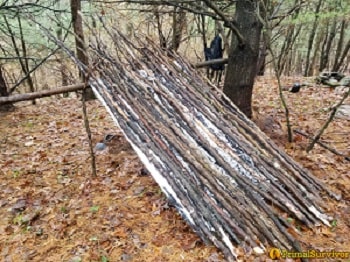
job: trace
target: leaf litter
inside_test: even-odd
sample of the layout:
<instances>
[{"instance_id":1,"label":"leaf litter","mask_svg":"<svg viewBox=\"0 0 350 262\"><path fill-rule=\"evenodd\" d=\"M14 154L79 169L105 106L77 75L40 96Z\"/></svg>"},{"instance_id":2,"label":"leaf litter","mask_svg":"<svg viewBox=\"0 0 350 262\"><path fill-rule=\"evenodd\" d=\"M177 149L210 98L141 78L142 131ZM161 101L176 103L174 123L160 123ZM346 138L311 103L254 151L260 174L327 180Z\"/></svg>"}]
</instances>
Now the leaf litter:
<instances>
[{"instance_id":1,"label":"leaf litter","mask_svg":"<svg viewBox=\"0 0 350 262\"><path fill-rule=\"evenodd\" d=\"M186 224L166 199L155 182L139 161L137 157L98 101L92 101L87 104L94 145L102 141L107 134L115 135L106 143L107 149L96 153L98 177L91 176L87 136L84 128L80 101L72 98L55 100L42 98L35 107L25 102L19 104L14 112L0 115L0 129L2 136L0 140L0 256L2 261L190 261L224 261L220 252L214 247L205 245ZM255 112L254 121L286 152L334 189L342 193L343 199L338 202L328 198L329 212L335 219L332 229L317 225L313 230L300 230L297 236L305 250L313 246L321 250L349 251L350 207L350 184L349 163L318 146L309 154L304 152L309 140L295 134L293 143L287 143L284 114L277 96L277 82L271 77L259 77L256 83L253 106ZM286 93L290 109L293 127L314 134L327 118L327 110L342 95L314 85L296 94ZM350 122L343 119L335 119L321 139L344 153L349 154L350 146L349 138ZM256 254L251 250L242 248L241 261L266 261L266 254ZM292 84L293 78L284 78L286 85Z\"/></svg>"}]
</instances>

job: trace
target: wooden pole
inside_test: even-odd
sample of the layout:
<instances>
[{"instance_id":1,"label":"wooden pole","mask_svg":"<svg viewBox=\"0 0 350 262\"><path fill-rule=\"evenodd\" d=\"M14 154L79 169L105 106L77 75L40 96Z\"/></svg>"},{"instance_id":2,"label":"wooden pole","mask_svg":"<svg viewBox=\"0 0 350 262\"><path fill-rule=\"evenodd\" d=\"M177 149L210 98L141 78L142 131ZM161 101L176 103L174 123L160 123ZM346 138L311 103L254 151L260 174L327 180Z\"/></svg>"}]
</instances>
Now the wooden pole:
<instances>
[{"instance_id":1,"label":"wooden pole","mask_svg":"<svg viewBox=\"0 0 350 262\"><path fill-rule=\"evenodd\" d=\"M6 97L0 97L0 105L5 104L31 100L33 99L40 98L62 93L78 91L78 90L82 90L85 86L85 84L81 83L79 84L72 85L60 87L58 88L41 91L30 93L22 94L18 94Z\"/></svg>"},{"instance_id":2,"label":"wooden pole","mask_svg":"<svg viewBox=\"0 0 350 262\"><path fill-rule=\"evenodd\" d=\"M213 65L222 64L227 64L228 62L228 58L221 58L219 59L214 59L207 61L198 63L193 66L196 68L200 68L209 66Z\"/></svg>"}]
</instances>

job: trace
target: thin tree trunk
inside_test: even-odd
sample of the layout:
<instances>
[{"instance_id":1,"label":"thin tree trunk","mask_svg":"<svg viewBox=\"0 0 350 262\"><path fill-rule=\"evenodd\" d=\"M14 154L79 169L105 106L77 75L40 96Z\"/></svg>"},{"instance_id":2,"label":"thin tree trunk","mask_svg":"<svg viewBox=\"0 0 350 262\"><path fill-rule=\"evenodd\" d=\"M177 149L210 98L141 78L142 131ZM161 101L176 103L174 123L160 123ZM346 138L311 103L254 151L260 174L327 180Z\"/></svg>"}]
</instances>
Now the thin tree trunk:
<instances>
[{"instance_id":1,"label":"thin tree trunk","mask_svg":"<svg viewBox=\"0 0 350 262\"><path fill-rule=\"evenodd\" d=\"M77 57L84 66L84 67L88 68L89 64L89 60L87 54L86 56L85 47L85 41L84 36L82 19L81 12L81 0L72 0L70 1L71 7L71 12L73 28L74 28ZM89 88L84 92L85 94L85 100L94 99L95 97L92 90ZM88 81L88 76L84 74L84 73L80 71L80 77L83 83Z\"/></svg>"},{"instance_id":2,"label":"thin tree trunk","mask_svg":"<svg viewBox=\"0 0 350 262\"><path fill-rule=\"evenodd\" d=\"M284 70L285 67L288 60L289 53L291 52L292 48L295 43L297 38L300 34L302 26L303 25L299 25L299 26L295 31L294 27L290 29L290 33L288 33L288 35L282 48L280 54L277 64L278 74L281 75Z\"/></svg>"},{"instance_id":3,"label":"thin tree trunk","mask_svg":"<svg viewBox=\"0 0 350 262\"><path fill-rule=\"evenodd\" d=\"M317 58L319 58L319 53L322 40L324 33L324 29L322 29L318 31L318 35L316 37L316 42L314 46L314 50L312 60L311 58L311 62L309 66L308 75L314 75L315 71Z\"/></svg>"},{"instance_id":4,"label":"thin tree trunk","mask_svg":"<svg viewBox=\"0 0 350 262\"><path fill-rule=\"evenodd\" d=\"M298 52L296 59L296 63L295 72L297 75L302 75L303 69L303 63L302 56L301 52Z\"/></svg>"},{"instance_id":5,"label":"thin tree trunk","mask_svg":"<svg viewBox=\"0 0 350 262\"><path fill-rule=\"evenodd\" d=\"M341 56L341 57L338 62L337 67L335 67L336 70L334 71L339 71L342 65L345 64L346 59L346 57L349 62L348 52L349 54L350 46L350 39L349 39L345 47ZM350 66L346 65L348 66L345 66L345 70L346 69Z\"/></svg>"},{"instance_id":6,"label":"thin tree trunk","mask_svg":"<svg viewBox=\"0 0 350 262\"><path fill-rule=\"evenodd\" d=\"M173 16L173 26L172 24L173 29L172 44L170 48L172 50L177 51L180 46L182 38L183 32L185 30L187 22L186 19L186 12L182 9L177 9L175 6Z\"/></svg>"},{"instance_id":7,"label":"thin tree trunk","mask_svg":"<svg viewBox=\"0 0 350 262\"><path fill-rule=\"evenodd\" d=\"M341 66L344 62L345 58L347 55L349 51L350 47L350 39L349 39L344 48L344 39L346 31L345 29L348 27L349 23L348 23L344 20L343 20L341 25L340 36L338 43L337 49L336 51L334 64L332 70L332 71L336 72L339 71Z\"/></svg>"},{"instance_id":8,"label":"thin tree trunk","mask_svg":"<svg viewBox=\"0 0 350 262\"><path fill-rule=\"evenodd\" d=\"M26 60L26 46L23 37L21 23L19 16L18 17L19 26L21 35L22 55L17 44L14 33L6 17L7 16L3 16L8 31L10 35L11 41L13 45L14 50L18 58L19 63L23 72L25 76L31 92L35 91L34 90L34 85L31 77L29 71L29 66L27 61ZM35 100L33 100L31 104L35 104Z\"/></svg>"},{"instance_id":9,"label":"thin tree trunk","mask_svg":"<svg viewBox=\"0 0 350 262\"><path fill-rule=\"evenodd\" d=\"M155 7L153 12L157 23L157 27L159 40L160 47L163 49L166 49L167 47L167 41L164 35L163 34L162 28L162 24L160 20L160 16L159 14L158 7Z\"/></svg>"},{"instance_id":10,"label":"thin tree trunk","mask_svg":"<svg viewBox=\"0 0 350 262\"><path fill-rule=\"evenodd\" d=\"M315 19L309 36L307 53L306 57L306 61L305 66L304 76L309 76L310 72L310 59L311 53L313 46L315 36L318 25L319 15L320 10L323 0L319 0L316 6L315 13Z\"/></svg>"},{"instance_id":11,"label":"thin tree trunk","mask_svg":"<svg viewBox=\"0 0 350 262\"><path fill-rule=\"evenodd\" d=\"M2 69L2 65L0 63L0 95L4 97L7 97L9 95L7 85L5 79L3 75ZM9 104L3 105L0 104L0 111L9 111L14 107L12 103L7 103Z\"/></svg>"},{"instance_id":12,"label":"thin tree trunk","mask_svg":"<svg viewBox=\"0 0 350 262\"><path fill-rule=\"evenodd\" d=\"M59 65L61 76L61 84L62 86L66 86L69 84L68 75L68 70L66 65L64 61L64 57L65 53L61 50L59 50L57 56L58 54L58 58L57 61ZM57 39L61 41L62 43L63 39L63 30L61 13L58 13L57 16L58 23L57 24L58 27L56 31ZM60 9L61 7L61 1L57 1L57 8ZM69 93L68 92L63 94L64 97L68 97L69 95Z\"/></svg>"},{"instance_id":13,"label":"thin tree trunk","mask_svg":"<svg viewBox=\"0 0 350 262\"><path fill-rule=\"evenodd\" d=\"M30 71L29 66L28 59L24 59L23 63L24 67L24 71L25 75L29 75L27 79L30 91L33 92L35 91L33 80L30 74L27 73ZM20 37L22 49L22 53L24 58L28 57L27 56L27 49L26 44L24 38L22 27L21 19L19 15L18 16L17 15L20 32ZM33 105L37 103L33 99L32 103Z\"/></svg>"},{"instance_id":14,"label":"thin tree trunk","mask_svg":"<svg viewBox=\"0 0 350 262\"><path fill-rule=\"evenodd\" d=\"M341 56L344 43L345 30L346 26L346 21L344 20L343 19L340 26L339 39L337 44L337 48L334 56L334 60L333 64L332 71L338 71L334 69L338 63L338 59L339 60Z\"/></svg>"},{"instance_id":15,"label":"thin tree trunk","mask_svg":"<svg viewBox=\"0 0 350 262\"><path fill-rule=\"evenodd\" d=\"M288 56L289 48L290 46L292 41L292 37L294 33L294 27L293 27L288 30L287 36L286 36L280 51L280 53L277 60L277 69L278 75L281 75L282 71L283 72L286 60L287 54Z\"/></svg>"},{"instance_id":16,"label":"thin tree trunk","mask_svg":"<svg viewBox=\"0 0 350 262\"><path fill-rule=\"evenodd\" d=\"M321 54L320 68L319 70L320 72L324 70L328 66L329 62L330 52L332 45L334 39L336 34L336 27L337 23L336 19L334 19L329 32L325 46L325 47Z\"/></svg>"},{"instance_id":17,"label":"thin tree trunk","mask_svg":"<svg viewBox=\"0 0 350 262\"><path fill-rule=\"evenodd\" d=\"M198 17L198 30L201 35L202 39L203 47L203 54L205 58L205 51L208 46L207 41L206 31L205 24L205 16L202 14L201 13ZM197 68L204 67L206 67L206 73L208 80L210 76L210 70L206 63L209 62L213 62L211 61L204 61L206 62L199 63ZM203 66L200 64L204 64Z\"/></svg>"}]
</instances>

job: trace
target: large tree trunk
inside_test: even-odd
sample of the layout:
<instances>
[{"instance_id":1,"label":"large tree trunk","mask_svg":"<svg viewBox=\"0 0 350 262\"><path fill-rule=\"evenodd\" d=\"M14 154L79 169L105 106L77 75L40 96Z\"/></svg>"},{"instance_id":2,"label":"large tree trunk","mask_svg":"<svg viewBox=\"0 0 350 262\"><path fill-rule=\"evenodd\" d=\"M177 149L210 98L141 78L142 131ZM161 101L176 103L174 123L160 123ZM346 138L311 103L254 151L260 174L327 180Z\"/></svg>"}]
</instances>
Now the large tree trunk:
<instances>
[{"instance_id":1,"label":"large tree trunk","mask_svg":"<svg viewBox=\"0 0 350 262\"><path fill-rule=\"evenodd\" d=\"M259 47L262 25L257 16L257 6L259 1L239 0L236 4L236 14L234 23L240 31L245 40L244 44L238 42L235 37L232 37L231 48L224 87L224 92L238 107L244 114L250 118L252 117L251 103L254 80L257 73L257 68L259 53Z\"/></svg>"}]
</instances>

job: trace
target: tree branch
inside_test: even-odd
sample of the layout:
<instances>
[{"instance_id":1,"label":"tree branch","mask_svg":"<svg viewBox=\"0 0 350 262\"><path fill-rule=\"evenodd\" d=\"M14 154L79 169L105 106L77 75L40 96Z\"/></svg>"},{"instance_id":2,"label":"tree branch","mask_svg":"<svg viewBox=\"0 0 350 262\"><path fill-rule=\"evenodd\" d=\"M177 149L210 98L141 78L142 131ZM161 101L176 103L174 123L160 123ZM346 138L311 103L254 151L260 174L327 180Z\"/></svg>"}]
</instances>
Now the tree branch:
<instances>
[{"instance_id":1,"label":"tree branch","mask_svg":"<svg viewBox=\"0 0 350 262\"><path fill-rule=\"evenodd\" d=\"M208 0L203 0L209 8L210 8L224 21L233 32L235 34L240 45L244 45L245 44L245 40L244 38L237 27L235 26L234 25L227 17L212 1Z\"/></svg>"},{"instance_id":2,"label":"tree branch","mask_svg":"<svg viewBox=\"0 0 350 262\"><path fill-rule=\"evenodd\" d=\"M86 85L82 83L79 84L71 85L42 91L30 93L22 94L18 94L7 97L0 97L0 105L22 101L26 101L38 98L40 98L62 93L71 92L75 91L82 90Z\"/></svg>"},{"instance_id":3,"label":"tree branch","mask_svg":"<svg viewBox=\"0 0 350 262\"><path fill-rule=\"evenodd\" d=\"M344 154L339 152L333 148L332 148L324 143L320 141L315 142L320 145L322 147L328 150L334 154L345 158L345 160L350 161L350 156L348 156ZM292 130L296 133L301 135L307 138L312 139L312 136L305 133L299 130L296 129Z\"/></svg>"},{"instance_id":4,"label":"tree branch","mask_svg":"<svg viewBox=\"0 0 350 262\"><path fill-rule=\"evenodd\" d=\"M94 1L97 2L102 2L105 4L125 3L129 3L143 5L150 5L148 6L155 5L164 5L174 7L178 7L194 14L202 14L214 18L212 19L220 20L220 16L219 18L215 13L208 12L204 10L203 10L201 6L196 3L199 1L181 1L181 3L185 3L188 5L180 5L178 1L155 0L144 1L136 0L116 0L114 1Z\"/></svg>"},{"instance_id":5,"label":"tree branch","mask_svg":"<svg viewBox=\"0 0 350 262\"><path fill-rule=\"evenodd\" d=\"M228 62L228 58L221 58L219 59L213 59L208 61L200 62L194 65L195 68L200 68L209 66L214 65L223 64L227 64Z\"/></svg>"},{"instance_id":6,"label":"tree branch","mask_svg":"<svg viewBox=\"0 0 350 262\"><path fill-rule=\"evenodd\" d=\"M348 92L345 92L341 100L334 106L332 108L331 114L330 114L328 119L321 128L312 139L313 139L308 146L306 150L308 152L310 152L318 141L328 126L332 121L336 113L338 108L342 105L345 100L350 94L350 86L347 91Z\"/></svg>"}]
</instances>

